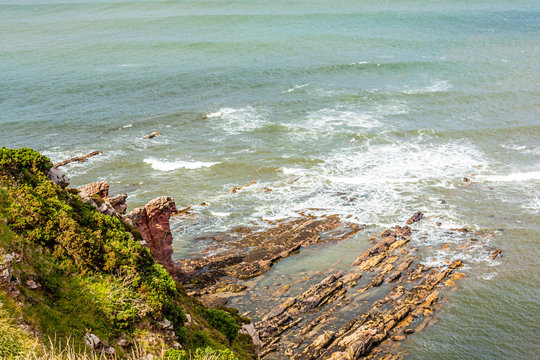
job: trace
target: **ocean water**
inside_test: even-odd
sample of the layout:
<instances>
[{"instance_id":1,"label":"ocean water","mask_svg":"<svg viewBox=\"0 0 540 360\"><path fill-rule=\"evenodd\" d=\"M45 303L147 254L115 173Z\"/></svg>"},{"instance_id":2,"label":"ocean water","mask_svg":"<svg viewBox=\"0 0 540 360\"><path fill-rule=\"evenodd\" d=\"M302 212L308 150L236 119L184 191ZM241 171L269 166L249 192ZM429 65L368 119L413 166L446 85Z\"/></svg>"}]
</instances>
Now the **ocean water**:
<instances>
[{"instance_id":1,"label":"ocean water","mask_svg":"<svg viewBox=\"0 0 540 360\"><path fill-rule=\"evenodd\" d=\"M384 227L401 224L417 209L427 214L413 240L427 264L463 257L467 277L447 298L438 323L402 343L412 359L534 359L540 354L540 8L538 1L429 1L425 0L355 1L239 1L102 1L0 0L0 146L34 148L58 161L101 149L103 155L65 167L75 186L102 179L110 181L112 193L127 192L130 209L163 194L174 196L179 207L191 206L198 216L173 223L177 259L190 256L203 246L193 239L209 232L296 215L298 211L340 215L370 227L347 243L304 252L278 264L270 277L304 268L325 269L341 258L345 261L367 246L366 238ZM437 250L444 242L464 243L463 236L446 233L455 226L484 232L486 247L503 248L503 257L493 262L483 247L471 252ZM232 195L229 189L253 182L258 182ZM142 137L157 130L164 134L150 140ZM465 176L473 181L469 186L462 181Z\"/></svg>"}]
</instances>

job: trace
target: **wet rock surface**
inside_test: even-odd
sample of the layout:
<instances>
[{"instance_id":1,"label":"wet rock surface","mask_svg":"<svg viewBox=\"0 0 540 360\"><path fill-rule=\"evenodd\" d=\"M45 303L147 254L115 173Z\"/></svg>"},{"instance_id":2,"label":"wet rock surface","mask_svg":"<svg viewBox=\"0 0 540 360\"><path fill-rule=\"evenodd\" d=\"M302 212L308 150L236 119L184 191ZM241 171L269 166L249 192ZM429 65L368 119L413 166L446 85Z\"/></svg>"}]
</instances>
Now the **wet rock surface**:
<instances>
[{"instance_id":1,"label":"wet rock surface","mask_svg":"<svg viewBox=\"0 0 540 360\"><path fill-rule=\"evenodd\" d=\"M94 151L84 156L82 156L74 157L70 159L60 162L54 165L54 168L58 168L58 167L66 165L73 162L83 162L87 160L88 158L96 156L103 153L100 151Z\"/></svg>"},{"instance_id":2,"label":"wet rock surface","mask_svg":"<svg viewBox=\"0 0 540 360\"><path fill-rule=\"evenodd\" d=\"M289 256L304 247L334 241L342 241L348 239L360 231L363 227L353 224L344 222L337 216L318 217L310 216L269 222L269 228L265 229L250 227L240 227L230 232L218 233L200 238L194 241L205 241L215 244L208 247L204 253L211 253L223 250L217 254L206 256L201 253L201 257L180 262L180 266L184 275L182 281L189 294L201 296L207 294L242 291L246 288L234 284L234 279L249 279L260 275L268 271L278 261Z\"/></svg>"},{"instance_id":3,"label":"wet rock surface","mask_svg":"<svg viewBox=\"0 0 540 360\"><path fill-rule=\"evenodd\" d=\"M180 263L184 276L182 280L189 294L197 296L207 303L214 302L215 306L222 306L227 298L247 295L236 305L243 311L242 304L258 302L259 306L247 315L253 316L254 322L249 334L257 340L259 359L266 359L400 359L407 354L398 347L402 341L436 322L435 314L440 310L446 289L455 287L457 282L466 276L458 270L463 266L460 259L436 261L436 266L428 266L434 259L419 258L419 251L410 243L418 230L411 228L424 219L424 213L417 212L403 225L385 230L369 239L371 245L357 255L346 269L331 266L327 269L295 274L296 281L288 282L277 281L256 287L275 262L296 253L299 249L332 241L337 242L349 239L366 227L344 222L337 216L318 217L303 215L299 218L268 222L269 228L261 229L243 227L197 239L210 244L196 259L185 260ZM490 234L452 229L452 234L458 234L469 240L465 242L450 242L440 245L439 249L457 254L475 251L480 247L494 259L501 255L499 249L486 249L484 242L477 240Z\"/></svg>"},{"instance_id":4,"label":"wet rock surface","mask_svg":"<svg viewBox=\"0 0 540 360\"><path fill-rule=\"evenodd\" d=\"M453 288L465 275L459 271L463 261L457 259L442 261L435 258L428 260L419 258L419 251L411 245L415 224L424 219L424 213L417 212L401 226L390 228L370 238L371 246L358 254L346 269L331 266L325 270L309 270L295 275L296 280L265 285L262 289L271 295L271 302L265 302L265 296L252 291L255 286L276 263L306 248L346 241L367 227L344 221L338 216L315 216L302 213L296 218L268 221L265 227L239 227L229 231L207 235L193 240L208 244L196 257L176 263L172 261L172 237L169 220L172 215L179 221L195 216L190 207L178 211L173 199L169 197L157 198L125 215L125 193L111 200L107 182L99 182L79 188L82 199L89 201L101 211L113 214L140 231L145 244L176 280L182 282L188 294L198 297L207 307L220 307L226 305L229 298L248 293L252 301L259 302L260 306L254 315L255 322L244 326L242 332L250 336L260 359L293 359L298 360L321 359L402 359L406 353L399 348L400 342L436 322L434 315L442 306L442 298L446 288ZM482 251L492 261L501 258L502 249L488 248L483 240L494 235L462 228L451 228L445 232L451 240L456 234L468 240L464 242L447 241L438 247L439 251L460 254L473 251ZM232 193L242 190L246 186L233 189Z\"/></svg>"}]
</instances>

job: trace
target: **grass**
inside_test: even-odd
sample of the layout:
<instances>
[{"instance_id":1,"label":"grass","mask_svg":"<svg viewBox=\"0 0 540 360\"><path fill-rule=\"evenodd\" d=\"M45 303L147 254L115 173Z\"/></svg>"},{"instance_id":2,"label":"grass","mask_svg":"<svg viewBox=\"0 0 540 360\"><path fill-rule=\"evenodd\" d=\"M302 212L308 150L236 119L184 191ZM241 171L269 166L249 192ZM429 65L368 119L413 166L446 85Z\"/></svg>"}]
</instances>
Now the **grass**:
<instances>
[{"instance_id":1,"label":"grass","mask_svg":"<svg viewBox=\"0 0 540 360\"><path fill-rule=\"evenodd\" d=\"M100 213L87 203L83 203L75 191L64 190L47 179L46 173L52 165L49 159L30 149L15 150L0 148L0 256L10 253L17 253L21 260L13 263L13 279L17 279L16 291L21 293L13 299L8 296L9 291L0 284L0 359L103 359L84 345L83 337L88 332L96 335L104 342L116 348L115 358L138 359L147 354L152 354L158 359L185 360L231 360L256 358L250 339L238 334L239 324L245 321L232 311L216 310L209 311L197 301L188 297L181 286L173 281L165 269L155 261L148 248L139 244L140 232L117 219ZM159 325L165 318L173 324L173 332L166 331ZM28 329L39 331L42 339L56 339L52 341L40 342ZM188 327L184 326L186 310L191 316L194 325ZM24 285L30 280L40 285L38 289L29 289ZM133 345L124 348L115 344L121 338ZM174 350L176 341L186 350Z\"/></svg>"}]
</instances>

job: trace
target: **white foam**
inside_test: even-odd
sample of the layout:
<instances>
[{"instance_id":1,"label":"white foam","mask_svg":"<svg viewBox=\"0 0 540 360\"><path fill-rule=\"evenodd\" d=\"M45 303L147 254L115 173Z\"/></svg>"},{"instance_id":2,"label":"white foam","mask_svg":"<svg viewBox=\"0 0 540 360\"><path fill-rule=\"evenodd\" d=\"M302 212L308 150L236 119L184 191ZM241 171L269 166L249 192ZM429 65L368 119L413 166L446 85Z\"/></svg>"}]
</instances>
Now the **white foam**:
<instances>
[{"instance_id":1,"label":"white foam","mask_svg":"<svg viewBox=\"0 0 540 360\"><path fill-rule=\"evenodd\" d=\"M506 175L494 175L480 176L476 179L484 180L492 182L516 182L540 180L540 171L532 171L530 172L514 173Z\"/></svg>"},{"instance_id":2,"label":"white foam","mask_svg":"<svg viewBox=\"0 0 540 360\"><path fill-rule=\"evenodd\" d=\"M215 165L220 163L218 162L211 162L189 161L165 161L151 158L147 158L143 161L150 165L153 169L161 171L171 171L176 170L181 168L193 170L192 169L206 168Z\"/></svg>"},{"instance_id":3,"label":"white foam","mask_svg":"<svg viewBox=\"0 0 540 360\"><path fill-rule=\"evenodd\" d=\"M218 217L226 217L232 214L229 212L219 212L211 211L211 214Z\"/></svg>"},{"instance_id":4,"label":"white foam","mask_svg":"<svg viewBox=\"0 0 540 360\"><path fill-rule=\"evenodd\" d=\"M406 94L420 94L433 93L447 91L452 88L452 85L446 80L435 80L432 84L432 85L421 88L414 89L410 89L403 92Z\"/></svg>"},{"instance_id":5,"label":"white foam","mask_svg":"<svg viewBox=\"0 0 540 360\"><path fill-rule=\"evenodd\" d=\"M525 145L511 144L501 144L500 146L505 149L509 150L513 150L524 154L529 154L540 155L540 146L534 147L529 146Z\"/></svg>"},{"instance_id":6,"label":"white foam","mask_svg":"<svg viewBox=\"0 0 540 360\"><path fill-rule=\"evenodd\" d=\"M291 168L283 167L282 170L285 175L300 175L304 174L306 170L305 169L297 168Z\"/></svg>"},{"instance_id":7,"label":"white foam","mask_svg":"<svg viewBox=\"0 0 540 360\"><path fill-rule=\"evenodd\" d=\"M215 126L229 134L237 134L242 132L251 131L261 127L264 123L264 116L258 111L250 106L239 108L230 108L228 107L222 108L215 112L207 113L206 118L215 120Z\"/></svg>"},{"instance_id":8,"label":"white foam","mask_svg":"<svg viewBox=\"0 0 540 360\"><path fill-rule=\"evenodd\" d=\"M384 178L373 176L358 176L348 177L328 176L327 179L333 182L340 183L355 185L366 184L380 184L382 183L389 184L412 183L417 182L421 179L417 178Z\"/></svg>"},{"instance_id":9,"label":"white foam","mask_svg":"<svg viewBox=\"0 0 540 360\"><path fill-rule=\"evenodd\" d=\"M303 88L307 86L309 86L309 84L303 84L299 85L295 85L295 86L291 88L286 91L288 93L290 93L296 90Z\"/></svg>"}]
</instances>

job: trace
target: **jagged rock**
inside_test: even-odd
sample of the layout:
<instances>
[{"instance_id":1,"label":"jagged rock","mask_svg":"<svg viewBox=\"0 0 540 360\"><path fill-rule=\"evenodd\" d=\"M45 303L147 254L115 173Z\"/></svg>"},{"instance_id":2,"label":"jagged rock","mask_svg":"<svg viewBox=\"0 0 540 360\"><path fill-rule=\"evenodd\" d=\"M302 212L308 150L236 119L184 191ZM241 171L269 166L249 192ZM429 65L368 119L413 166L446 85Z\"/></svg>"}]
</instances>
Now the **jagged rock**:
<instances>
[{"instance_id":1,"label":"jagged rock","mask_svg":"<svg viewBox=\"0 0 540 360\"><path fill-rule=\"evenodd\" d=\"M127 340L126 340L123 338L122 338L118 340L117 343L120 347L126 347L128 344Z\"/></svg>"},{"instance_id":2,"label":"jagged rock","mask_svg":"<svg viewBox=\"0 0 540 360\"><path fill-rule=\"evenodd\" d=\"M162 196L152 200L143 207L136 208L126 216L141 233L142 237L158 262L166 268L174 279L178 279L181 272L179 268L174 262L171 257L173 252L172 243L173 239L169 222L171 215L177 211L173 197Z\"/></svg>"},{"instance_id":3,"label":"jagged rock","mask_svg":"<svg viewBox=\"0 0 540 360\"><path fill-rule=\"evenodd\" d=\"M260 341L259 335L254 326L253 323L249 323L251 324L244 324L240 330L240 333L248 334L252 339L253 344L255 348L256 349L260 348L263 345L261 339Z\"/></svg>"},{"instance_id":4,"label":"jagged rock","mask_svg":"<svg viewBox=\"0 0 540 360\"><path fill-rule=\"evenodd\" d=\"M101 353L108 355L114 355L116 352L115 348L111 346L106 346L101 349L100 350Z\"/></svg>"},{"instance_id":5,"label":"jagged rock","mask_svg":"<svg viewBox=\"0 0 540 360\"><path fill-rule=\"evenodd\" d=\"M181 268L184 274L182 280L191 295L202 295L217 291L224 286L215 283L227 276L232 276L242 280L255 277L270 270L273 264L306 246L333 241L349 239L355 234L363 229L359 226L341 221L338 216L328 216L319 218L312 216L304 216L300 218L279 220L271 222L272 227L263 230L251 227L241 227L229 232L213 234L201 239L213 242L215 246L207 248L206 252L222 248L222 244L226 244L228 250L217 255L209 256L202 256L196 259L182 261Z\"/></svg>"},{"instance_id":6,"label":"jagged rock","mask_svg":"<svg viewBox=\"0 0 540 360\"><path fill-rule=\"evenodd\" d=\"M159 322L159 323L163 329L168 330L173 330L174 328L172 324L168 319L164 319L163 321Z\"/></svg>"},{"instance_id":7,"label":"jagged rock","mask_svg":"<svg viewBox=\"0 0 540 360\"><path fill-rule=\"evenodd\" d=\"M55 167L52 167L47 174L47 178L54 183L63 188L65 188L69 185L70 181L69 177L61 170Z\"/></svg>"},{"instance_id":8,"label":"jagged rock","mask_svg":"<svg viewBox=\"0 0 540 360\"><path fill-rule=\"evenodd\" d=\"M127 207L127 201L126 203L127 194L124 193L110 199L110 203L117 213L120 214L124 215L126 211Z\"/></svg>"},{"instance_id":9,"label":"jagged rock","mask_svg":"<svg viewBox=\"0 0 540 360\"><path fill-rule=\"evenodd\" d=\"M192 319L190 314L185 314L187 320L186 321L184 324L186 325L184 326L191 326L192 322Z\"/></svg>"},{"instance_id":10,"label":"jagged rock","mask_svg":"<svg viewBox=\"0 0 540 360\"><path fill-rule=\"evenodd\" d=\"M496 251L495 249L491 255L491 259L494 260L498 257L501 256L502 253L502 249L496 249Z\"/></svg>"},{"instance_id":11,"label":"jagged rock","mask_svg":"<svg viewBox=\"0 0 540 360\"><path fill-rule=\"evenodd\" d=\"M419 212L414 213L412 217L411 218L407 220L406 224L409 225L410 225L421 220L422 219L424 215L422 212L418 211Z\"/></svg>"},{"instance_id":12,"label":"jagged rock","mask_svg":"<svg viewBox=\"0 0 540 360\"><path fill-rule=\"evenodd\" d=\"M122 214L124 214L127 207L126 201L127 195L125 194L121 194L114 198L110 198L109 193L109 185L107 181L99 181L82 186L77 189L79 191L79 195L84 202L88 202L94 206L101 213L123 219Z\"/></svg>"},{"instance_id":13,"label":"jagged rock","mask_svg":"<svg viewBox=\"0 0 540 360\"><path fill-rule=\"evenodd\" d=\"M85 185L78 188L79 195L83 200L88 199L93 197L91 196L97 195L104 200L109 198L109 185L107 181L99 181Z\"/></svg>"},{"instance_id":14,"label":"jagged rock","mask_svg":"<svg viewBox=\"0 0 540 360\"><path fill-rule=\"evenodd\" d=\"M237 193L240 190L244 188L248 187L257 183L257 181L253 181L249 183L242 186L232 188L230 191L231 194Z\"/></svg>"},{"instance_id":15,"label":"jagged rock","mask_svg":"<svg viewBox=\"0 0 540 360\"><path fill-rule=\"evenodd\" d=\"M54 168L59 168L57 167L63 166L72 162L83 162L87 160L89 158L103 153L100 151L94 151L84 156L76 157L72 158L68 160L63 161L54 165Z\"/></svg>"},{"instance_id":16,"label":"jagged rock","mask_svg":"<svg viewBox=\"0 0 540 360\"><path fill-rule=\"evenodd\" d=\"M99 338L95 335L91 333L87 332L84 336L83 339L86 345L92 349L96 349L100 343L101 342Z\"/></svg>"},{"instance_id":17,"label":"jagged rock","mask_svg":"<svg viewBox=\"0 0 540 360\"><path fill-rule=\"evenodd\" d=\"M160 131L149 134L143 137L146 139L150 139L156 137L154 136L162 135L162 132L158 132Z\"/></svg>"},{"instance_id":18,"label":"jagged rock","mask_svg":"<svg viewBox=\"0 0 540 360\"><path fill-rule=\"evenodd\" d=\"M210 295L205 295L201 297L200 296L200 300L206 308L218 308L224 306L229 302L226 298L220 296Z\"/></svg>"},{"instance_id":19,"label":"jagged rock","mask_svg":"<svg viewBox=\"0 0 540 360\"><path fill-rule=\"evenodd\" d=\"M41 288L41 285L37 282L31 279L28 279L26 283L26 287L31 290L35 290Z\"/></svg>"}]
</instances>

